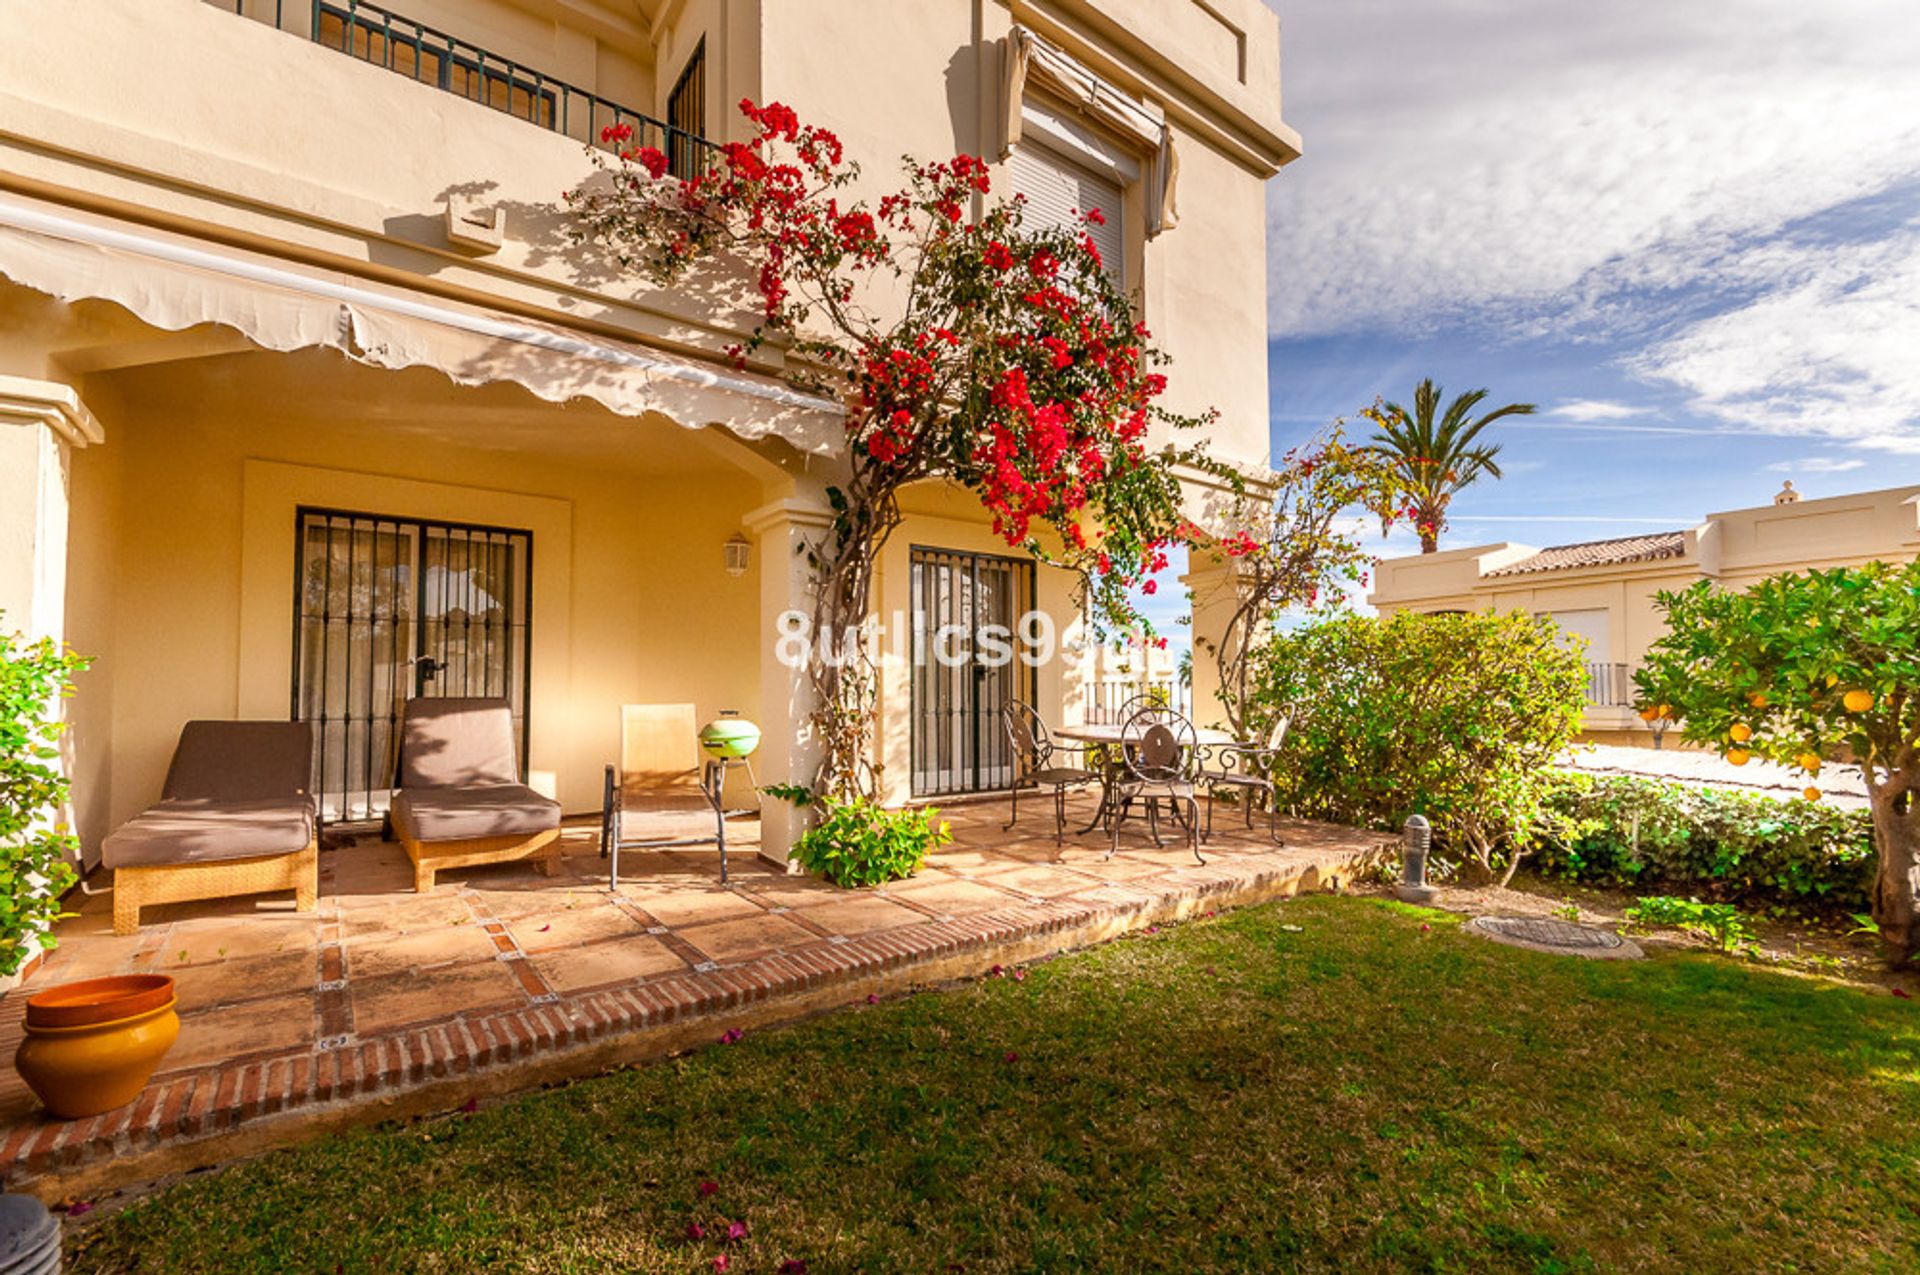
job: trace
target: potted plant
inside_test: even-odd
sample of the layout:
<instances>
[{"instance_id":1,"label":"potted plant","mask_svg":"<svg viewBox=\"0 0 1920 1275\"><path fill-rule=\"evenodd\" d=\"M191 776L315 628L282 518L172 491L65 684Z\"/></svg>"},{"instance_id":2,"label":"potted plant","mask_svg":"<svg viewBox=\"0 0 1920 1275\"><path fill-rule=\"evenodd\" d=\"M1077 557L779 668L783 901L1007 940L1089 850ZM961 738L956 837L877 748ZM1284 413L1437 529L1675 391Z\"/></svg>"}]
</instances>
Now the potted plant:
<instances>
[{"instance_id":1,"label":"potted plant","mask_svg":"<svg viewBox=\"0 0 1920 1275\"><path fill-rule=\"evenodd\" d=\"M53 1114L71 1120L119 1108L136 1098L179 1033L173 977L144 974L104 977L53 987L28 998L23 1023L25 1036L15 1056L16 1071Z\"/></svg>"}]
</instances>

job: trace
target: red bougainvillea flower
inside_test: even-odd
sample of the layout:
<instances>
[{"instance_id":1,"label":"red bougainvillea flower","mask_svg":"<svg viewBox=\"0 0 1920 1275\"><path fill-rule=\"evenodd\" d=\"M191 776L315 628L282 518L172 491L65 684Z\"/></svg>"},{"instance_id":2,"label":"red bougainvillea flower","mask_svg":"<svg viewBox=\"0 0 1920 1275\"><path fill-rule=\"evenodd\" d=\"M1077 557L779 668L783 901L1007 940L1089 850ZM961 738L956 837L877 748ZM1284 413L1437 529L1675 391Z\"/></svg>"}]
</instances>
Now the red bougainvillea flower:
<instances>
[{"instance_id":1,"label":"red bougainvillea flower","mask_svg":"<svg viewBox=\"0 0 1920 1275\"><path fill-rule=\"evenodd\" d=\"M1015 1051L1008 1050L1003 1057L1003 1062L1008 1065L1016 1063L1019 1059L1019 1054Z\"/></svg>"},{"instance_id":2,"label":"red bougainvillea flower","mask_svg":"<svg viewBox=\"0 0 1920 1275\"><path fill-rule=\"evenodd\" d=\"M689 1222L685 1230L685 1237L690 1241L700 1241L706 1237L706 1229L696 1221Z\"/></svg>"},{"instance_id":3,"label":"red bougainvillea flower","mask_svg":"<svg viewBox=\"0 0 1920 1275\"><path fill-rule=\"evenodd\" d=\"M698 1183L696 1190L700 1197L712 1197L719 1189L718 1184L711 1180L703 1180Z\"/></svg>"},{"instance_id":4,"label":"red bougainvillea flower","mask_svg":"<svg viewBox=\"0 0 1920 1275\"><path fill-rule=\"evenodd\" d=\"M743 1038L744 1032L739 1028L725 1030L718 1042L723 1045L733 1045Z\"/></svg>"},{"instance_id":5,"label":"red bougainvillea flower","mask_svg":"<svg viewBox=\"0 0 1920 1275\"><path fill-rule=\"evenodd\" d=\"M1896 997L1902 999L1911 999L1911 995L1905 988L1899 987L1892 987L1891 994Z\"/></svg>"},{"instance_id":6,"label":"red bougainvillea flower","mask_svg":"<svg viewBox=\"0 0 1920 1275\"><path fill-rule=\"evenodd\" d=\"M731 1242L737 1242L746 1238L748 1231L747 1225L742 1221L734 1221L729 1224L727 1231L727 1239Z\"/></svg>"},{"instance_id":7,"label":"red bougainvillea flower","mask_svg":"<svg viewBox=\"0 0 1920 1275\"><path fill-rule=\"evenodd\" d=\"M717 1271L723 1272L729 1270L731 1266L731 1259L729 1254L722 1253L715 1256L713 1260L713 1268Z\"/></svg>"},{"instance_id":8,"label":"red bougainvillea flower","mask_svg":"<svg viewBox=\"0 0 1920 1275\"><path fill-rule=\"evenodd\" d=\"M782 1262L778 1268L779 1275L808 1275L808 1263L803 1259L789 1259Z\"/></svg>"}]
</instances>

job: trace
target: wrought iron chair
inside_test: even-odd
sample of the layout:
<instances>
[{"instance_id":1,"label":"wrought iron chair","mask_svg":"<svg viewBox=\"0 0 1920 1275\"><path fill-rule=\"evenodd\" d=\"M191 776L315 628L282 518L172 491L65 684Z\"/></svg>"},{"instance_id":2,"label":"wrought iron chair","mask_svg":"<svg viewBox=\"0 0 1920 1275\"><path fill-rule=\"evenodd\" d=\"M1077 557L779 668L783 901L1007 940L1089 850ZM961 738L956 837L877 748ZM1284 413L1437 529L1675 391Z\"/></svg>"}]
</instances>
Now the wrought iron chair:
<instances>
[{"instance_id":1,"label":"wrought iron chair","mask_svg":"<svg viewBox=\"0 0 1920 1275\"><path fill-rule=\"evenodd\" d=\"M1187 841L1198 863L1206 863L1200 852L1200 824L1194 777L1199 752L1197 734L1189 719L1168 708L1160 707L1139 710L1123 725L1115 783L1112 838L1107 858L1118 851L1120 829L1126 807L1136 800L1144 801L1150 831L1156 846L1162 845L1158 825L1158 802L1164 800L1185 832Z\"/></svg>"},{"instance_id":2,"label":"wrought iron chair","mask_svg":"<svg viewBox=\"0 0 1920 1275\"><path fill-rule=\"evenodd\" d=\"M1004 705L1001 711L1003 729L1014 759L1015 773L1010 792L1010 818L1004 829L1011 830L1017 822L1018 796L1022 788L1052 788L1056 819L1056 844L1063 844L1065 824L1065 796L1067 792L1098 781L1100 777L1095 771L1081 767L1055 765L1054 758L1059 749L1052 740L1043 719L1030 705L1014 699Z\"/></svg>"},{"instance_id":3,"label":"wrought iron chair","mask_svg":"<svg viewBox=\"0 0 1920 1275\"><path fill-rule=\"evenodd\" d=\"M1252 829L1253 798L1260 793L1266 794L1269 810L1269 835L1277 845L1285 845L1277 831L1277 791L1272 776L1274 765L1292 719L1291 710L1285 710L1278 718L1260 743L1235 743L1204 748L1198 780L1207 793L1207 814L1203 838L1211 836L1215 800L1220 790L1232 791L1244 807L1246 827ZM1217 764L1209 768L1209 760Z\"/></svg>"}]
</instances>

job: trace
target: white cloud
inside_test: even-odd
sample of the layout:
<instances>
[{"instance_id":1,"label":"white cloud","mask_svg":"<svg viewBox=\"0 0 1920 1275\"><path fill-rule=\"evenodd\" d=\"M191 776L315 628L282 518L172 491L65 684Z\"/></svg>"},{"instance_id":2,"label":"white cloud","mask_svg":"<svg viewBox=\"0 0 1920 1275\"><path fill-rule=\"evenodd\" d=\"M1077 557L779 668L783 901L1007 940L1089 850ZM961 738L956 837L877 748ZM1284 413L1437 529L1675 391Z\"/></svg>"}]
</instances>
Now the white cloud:
<instances>
[{"instance_id":1,"label":"white cloud","mask_svg":"<svg viewBox=\"0 0 1920 1275\"><path fill-rule=\"evenodd\" d=\"M1437 328L1462 315L1496 314L1509 329L1640 331L1668 313L1648 303L1649 294L1739 279L1756 264L1744 254L1753 239L1920 175L1920 28L1908 0L1727 0L1711 6L1628 0L1603 5L1542 4L1537 0L1275 0L1283 21L1287 116L1304 134L1307 153L1270 187L1271 317L1276 335L1304 335L1379 326Z\"/></svg>"},{"instance_id":2,"label":"white cloud","mask_svg":"<svg viewBox=\"0 0 1920 1275\"><path fill-rule=\"evenodd\" d=\"M1630 360L1629 368L1646 379L1670 382L1688 393L1693 410L1733 423L1779 433L1814 435L1883 450L1920 452L1920 277L1920 225L1920 220L1879 241L1846 245L1826 243L1774 246L1754 269L1768 275L1768 286L1750 301L1683 327Z\"/></svg>"},{"instance_id":3,"label":"white cloud","mask_svg":"<svg viewBox=\"0 0 1920 1275\"><path fill-rule=\"evenodd\" d=\"M1829 474L1847 472L1865 467L1866 461L1859 459L1845 459L1829 457L1809 457L1800 459L1775 462L1765 467L1768 471L1783 473Z\"/></svg>"},{"instance_id":4,"label":"white cloud","mask_svg":"<svg viewBox=\"0 0 1920 1275\"><path fill-rule=\"evenodd\" d=\"M1912 0L1727 0L1711 5L1635 0L1599 5L1513 0L1270 0L1283 19L1287 117L1306 137L1306 154L1269 187L1270 323L1276 337L1382 330L1421 333L1480 324L1510 338L1596 339L1639 351L1626 362L1636 376L1680 389L1692 410L1730 433L1807 435L1885 451L1920 452L1920 224L1909 218L1920 202L1920 34ZM1633 433L1697 431L1638 420L1650 413L1630 403L1587 398L1559 404L1537 428L1610 428Z\"/></svg>"},{"instance_id":5,"label":"white cloud","mask_svg":"<svg viewBox=\"0 0 1920 1275\"><path fill-rule=\"evenodd\" d=\"M1651 414L1655 409L1608 400L1579 399L1560 403L1549 409L1545 414L1550 416L1586 422L1617 421Z\"/></svg>"}]
</instances>

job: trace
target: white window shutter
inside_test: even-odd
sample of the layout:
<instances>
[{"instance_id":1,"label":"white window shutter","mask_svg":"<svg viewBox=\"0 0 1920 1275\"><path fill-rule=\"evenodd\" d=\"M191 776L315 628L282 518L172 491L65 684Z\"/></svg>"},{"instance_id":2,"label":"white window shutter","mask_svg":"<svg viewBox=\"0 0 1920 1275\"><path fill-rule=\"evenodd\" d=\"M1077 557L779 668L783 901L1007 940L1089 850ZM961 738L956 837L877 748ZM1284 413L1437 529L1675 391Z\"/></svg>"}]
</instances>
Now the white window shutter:
<instances>
[{"instance_id":1,"label":"white window shutter","mask_svg":"<svg viewBox=\"0 0 1920 1275\"><path fill-rule=\"evenodd\" d=\"M1124 287L1125 241L1123 230L1123 191L1117 182L1098 175L1031 141L1023 141L1010 155L1006 170L1012 192L1026 197L1024 224L1033 229L1060 228L1089 231L1111 279ZM1083 214L1097 208L1105 219L1104 225L1086 225Z\"/></svg>"}]
</instances>

